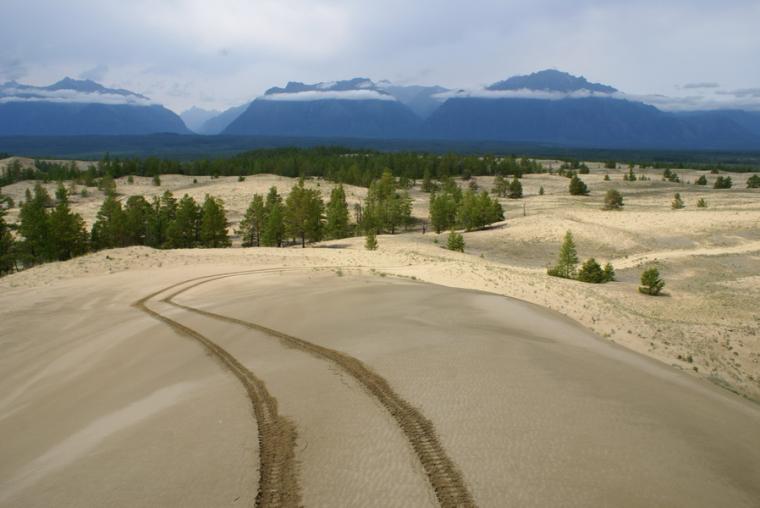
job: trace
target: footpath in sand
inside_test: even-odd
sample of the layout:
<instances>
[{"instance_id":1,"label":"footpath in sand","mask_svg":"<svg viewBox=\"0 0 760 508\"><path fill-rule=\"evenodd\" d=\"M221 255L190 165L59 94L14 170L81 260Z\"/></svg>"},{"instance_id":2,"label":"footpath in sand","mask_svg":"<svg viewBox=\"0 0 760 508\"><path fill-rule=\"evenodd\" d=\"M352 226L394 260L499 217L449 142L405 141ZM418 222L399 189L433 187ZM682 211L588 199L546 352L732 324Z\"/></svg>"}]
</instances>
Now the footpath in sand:
<instances>
[{"instance_id":1,"label":"footpath in sand","mask_svg":"<svg viewBox=\"0 0 760 508\"><path fill-rule=\"evenodd\" d=\"M653 506L754 506L760 497L760 449L760 411L757 406L713 385L601 340L569 319L533 305L495 295L392 278L359 266L365 254L325 249L310 253L258 253L257 264L232 256L225 263L204 262L201 250L194 264L184 267L179 256L138 260L146 250L130 250L133 268L116 274L66 275L73 262L45 268L32 288L22 286L27 273L12 277L20 287L6 287L0 297L0 435L14 437L0 442L0 506L98 505L121 506L251 506L261 494L263 432L254 399L268 399L275 432L280 418L292 425L296 435L293 447L297 492L279 504L287 505L297 498L304 506L446 506L448 494L480 506ZM433 439L420 449L390 405L406 403ZM424 452L439 448L435 462L444 469L428 468ZM361 380L363 369L377 376L378 392ZM208 339L230 363L191 334ZM244 380L260 381L263 391L252 392ZM144 304L155 316L131 304L153 294ZM224 278L190 279L249 271ZM160 258L171 267L151 267ZM435 482L445 476L453 489Z\"/></svg>"}]
</instances>

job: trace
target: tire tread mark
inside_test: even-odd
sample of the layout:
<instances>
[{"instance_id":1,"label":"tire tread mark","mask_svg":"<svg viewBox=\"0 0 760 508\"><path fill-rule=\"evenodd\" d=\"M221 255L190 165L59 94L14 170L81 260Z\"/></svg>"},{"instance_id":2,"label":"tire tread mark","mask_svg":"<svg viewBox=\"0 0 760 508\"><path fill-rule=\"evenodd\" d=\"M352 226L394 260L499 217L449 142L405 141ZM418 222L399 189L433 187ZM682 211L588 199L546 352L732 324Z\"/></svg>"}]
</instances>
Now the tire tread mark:
<instances>
[{"instance_id":1,"label":"tire tread mark","mask_svg":"<svg viewBox=\"0 0 760 508\"><path fill-rule=\"evenodd\" d=\"M182 282L155 292L135 302L133 306L164 323L180 334L185 335L201 343L208 352L234 375L243 385L252 404L258 430L259 452L259 485L257 495L253 504L257 507L300 507L301 497L295 457L296 433L295 425L287 419L278 414L277 400L270 395L264 383L228 352L210 339L193 329L163 315L147 306L147 301L163 292L183 284L204 278L201 277Z\"/></svg>"},{"instance_id":2,"label":"tire tread mark","mask_svg":"<svg viewBox=\"0 0 760 508\"><path fill-rule=\"evenodd\" d=\"M397 394L383 377L373 371L358 359L346 354L284 333L262 325L181 304L173 301L176 296L200 285L217 280L244 274L240 273L211 278L188 286L165 297L162 301L179 308L211 318L236 324L278 338L283 345L304 351L332 363L350 375L386 408L399 426L422 464L439 503L443 508L458 507L474 507L475 503L465 483L463 476L454 463L447 455L437 436L433 424L416 408Z\"/></svg>"}]
</instances>

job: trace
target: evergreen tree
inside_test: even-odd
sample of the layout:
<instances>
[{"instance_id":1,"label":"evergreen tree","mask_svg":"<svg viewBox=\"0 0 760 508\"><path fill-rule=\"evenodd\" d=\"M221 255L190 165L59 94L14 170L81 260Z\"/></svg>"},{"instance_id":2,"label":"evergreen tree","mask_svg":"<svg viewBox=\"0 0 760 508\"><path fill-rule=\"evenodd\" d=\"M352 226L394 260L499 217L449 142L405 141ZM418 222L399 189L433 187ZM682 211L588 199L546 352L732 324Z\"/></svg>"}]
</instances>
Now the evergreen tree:
<instances>
[{"instance_id":1,"label":"evergreen tree","mask_svg":"<svg viewBox=\"0 0 760 508\"><path fill-rule=\"evenodd\" d=\"M152 209L148 223L148 230L146 240L147 245L157 248L162 248L166 247L167 241L167 234L169 226L176 219L177 203L171 192L166 190L160 198L155 197L151 206Z\"/></svg>"},{"instance_id":2,"label":"evergreen tree","mask_svg":"<svg viewBox=\"0 0 760 508\"><path fill-rule=\"evenodd\" d=\"M318 190L305 188L303 178L292 188L286 200L284 217L285 233L291 237L300 239L303 248L307 239L311 242L320 241L322 236L324 204Z\"/></svg>"},{"instance_id":3,"label":"evergreen tree","mask_svg":"<svg viewBox=\"0 0 760 508\"><path fill-rule=\"evenodd\" d=\"M91 242L94 250L107 249L121 247L127 245L126 224L124 214L121 204L112 193L106 197L97 214L95 223L93 225L91 233Z\"/></svg>"},{"instance_id":4,"label":"evergreen tree","mask_svg":"<svg viewBox=\"0 0 760 508\"><path fill-rule=\"evenodd\" d=\"M170 248L192 248L197 246L201 236L201 208L192 197L186 194L180 200L177 209L174 221L167 228L167 246ZM220 246L226 245L213 245L213 247Z\"/></svg>"},{"instance_id":5,"label":"evergreen tree","mask_svg":"<svg viewBox=\"0 0 760 508\"><path fill-rule=\"evenodd\" d=\"M486 192L476 193L468 190L464 194L457 211L457 220L459 224L468 231L477 229L481 229L490 224L500 221L504 219L503 209L497 200L493 200Z\"/></svg>"},{"instance_id":6,"label":"evergreen tree","mask_svg":"<svg viewBox=\"0 0 760 508\"><path fill-rule=\"evenodd\" d=\"M582 282L593 283L602 283L606 281L605 272L599 264L593 257L584 262L577 274L577 279Z\"/></svg>"},{"instance_id":7,"label":"evergreen tree","mask_svg":"<svg viewBox=\"0 0 760 508\"><path fill-rule=\"evenodd\" d=\"M88 234L82 217L78 214L72 213L69 205L68 192L63 185L59 185L56 195L57 205L50 215L49 220L49 229L50 259L62 261L84 254L88 248Z\"/></svg>"},{"instance_id":8,"label":"evergreen tree","mask_svg":"<svg viewBox=\"0 0 760 508\"><path fill-rule=\"evenodd\" d=\"M756 174L755 174L751 176L750 176L747 181L747 188L760 188L760 175Z\"/></svg>"},{"instance_id":9,"label":"evergreen tree","mask_svg":"<svg viewBox=\"0 0 760 508\"><path fill-rule=\"evenodd\" d=\"M575 174L571 179L569 186L569 191L571 195L588 195L589 191L585 183Z\"/></svg>"},{"instance_id":10,"label":"evergreen tree","mask_svg":"<svg viewBox=\"0 0 760 508\"><path fill-rule=\"evenodd\" d=\"M608 262L605 266L603 271L604 275L604 282L609 282L614 281L616 276L615 271L612 265Z\"/></svg>"},{"instance_id":11,"label":"evergreen tree","mask_svg":"<svg viewBox=\"0 0 760 508\"><path fill-rule=\"evenodd\" d=\"M421 189L423 192L430 193L436 191L436 186L433 182L431 177L431 173L429 167L424 170L423 180Z\"/></svg>"},{"instance_id":12,"label":"evergreen tree","mask_svg":"<svg viewBox=\"0 0 760 508\"><path fill-rule=\"evenodd\" d=\"M325 231L326 237L330 239L338 239L350 236L349 213L344 189L342 185L337 185L331 192L330 199L327 205Z\"/></svg>"},{"instance_id":13,"label":"evergreen tree","mask_svg":"<svg viewBox=\"0 0 760 508\"><path fill-rule=\"evenodd\" d=\"M544 187L542 186L540 186L539 191L539 195L543 196L545 194Z\"/></svg>"},{"instance_id":14,"label":"evergreen tree","mask_svg":"<svg viewBox=\"0 0 760 508\"><path fill-rule=\"evenodd\" d=\"M366 232L365 247L366 250L374 251L378 248L378 244L375 231L371 229Z\"/></svg>"},{"instance_id":15,"label":"evergreen tree","mask_svg":"<svg viewBox=\"0 0 760 508\"><path fill-rule=\"evenodd\" d=\"M364 230L373 229L377 231L386 231L394 234L400 226L407 227L411 222L412 201L407 192L399 192L394 178L389 170L385 170L381 178L373 181L369 188L368 193L362 213L362 226Z\"/></svg>"},{"instance_id":16,"label":"evergreen tree","mask_svg":"<svg viewBox=\"0 0 760 508\"><path fill-rule=\"evenodd\" d=\"M574 278L578 262L578 258L575 244L571 232L567 231L562 245L560 251L558 260L556 265L548 270L548 274L554 276L566 278Z\"/></svg>"},{"instance_id":17,"label":"evergreen tree","mask_svg":"<svg viewBox=\"0 0 760 508\"><path fill-rule=\"evenodd\" d=\"M206 197L202 209L202 217L200 227L200 242L202 246L209 248L229 247L231 244L227 230L229 226L222 200L206 194Z\"/></svg>"},{"instance_id":18,"label":"evergreen tree","mask_svg":"<svg viewBox=\"0 0 760 508\"><path fill-rule=\"evenodd\" d=\"M52 259L50 241L50 229L48 209L52 204L49 194L41 184L37 183L34 188L33 194L27 189L25 196L25 201L20 210L18 232L22 239L19 245L19 257L24 265L32 265Z\"/></svg>"},{"instance_id":19,"label":"evergreen tree","mask_svg":"<svg viewBox=\"0 0 760 508\"><path fill-rule=\"evenodd\" d=\"M703 198L699 198L696 205L699 208L707 208L707 203L705 199Z\"/></svg>"},{"instance_id":20,"label":"evergreen tree","mask_svg":"<svg viewBox=\"0 0 760 508\"><path fill-rule=\"evenodd\" d=\"M658 269L654 267L651 267L643 272L640 279L641 283L639 290L641 293L653 296L659 295L665 284L664 281L660 279L660 275Z\"/></svg>"},{"instance_id":21,"label":"evergreen tree","mask_svg":"<svg viewBox=\"0 0 760 508\"><path fill-rule=\"evenodd\" d=\"M15 269L16 263L16 245L9 227L4 218L7 212L1 201L0 203L0 276L11 272Z\"/></svg>"},{"instance_id":22,"label":"evergreen tree","mask_svg":"<svg viewBox=\"0 0 760 508\"><path fill-rule=\"evenodd\" d=\"M267 211L267 217L261 240L264 246L274 246L279 247L281 246L285 235L284 218L283 206L279 201L274 201Z\"/></svg>"},{"instance_id":23,"label":"evergreen tree","mask_svg":"<svg viewBox=\"0 0 760 508\"><path fill-rule=\"evenodd\" d=\"M509 189L509 185L504 177L500 173L495 177L492 192L499 197L506 197L507 193Z\"/></svg>"},{"instance_id":24,"label":"evergreen tree","mask_svg":"<svg viewBox=\"0 0 760 508\"><path fill-rule=\"evenodd\" d=\"M436 233L439 233L454 226L457 218L457 209L458 205L454 197L448 193L443 192L431 194L429 212L431 225Z\"/></svg>"},{"instance_id":25,"label":"evergreen tree","mask_svg":"<svg viewBox=\"0 0 760 508\"><path fill-rule=\"evenodd\" d=\"M463 235L453 230L451 230L448 236L447 243L447 249L454 251L464 252L465 244L464 240Z\"/></svg>"},{"instance_id":26,"label":"evergreen tree","mask_svg":"<svg viewBox=\"0 0 760 508\"><path fill-rule=\"evenodd\" d=\"M515 199L522 198L523 194L523 191L521 183L516 175L515 175L509 185L509 189L508 196L511 199Z\"/></svg>"},{"instance_id":27,"label":"evergreen tree","mask_svg":"<svg viewBox=\"0 0 760 508\"><path fill-rule=\"evenodd\" d=\"M239 226L239 233L241 236L243 247L260 246L262 233L266 222L266 217L264 199L262 195L255 193Z\"/></svg>"},{"instance_id":28,"label":"evergreen tree","mask_svg":"<svg viewBox=\"0 0 760 508\"><path fill-rule=\"evenodd\" d=\"M152 207L144 197L140 195L136 195L128 197L124 210L124 217L125 227L126 245L146 245L147 241L149 224L151 219L152 211Z\"/></svg>"},{"instance_id":29,"label":"evergreen tree","mask_svg":"<svg viewBox=\"0 0 760 508\"><path fill-rule=\"evenodd\" d=\"M698 185L707 185L707 179L705 175L702 175L694 182Z\"/></svg>"},{"instance_id":30,"label":"evergreen tree","mask_svg":"<svg viewBox=\"0 0 760 508\"><path fill-rule=\"evenodd\" d=\"M620 192L615 189L609 189L605 196L603 210L618 210L622 209L623 205L623 198Z\"/></svg>"},{"instance_id":31,"label":"evergreen tree","mask_svg":"<svg viewBox=\"0 0 760 508\"><path fill-rule=\"evenodd\" d=\"M724 177L722 176L718 176L714 184L714 188L717 189L730 189L732 186L732 181L730 177L728 176Z\"/></svg>"},{"instance_id":32,"label":"evergreen tree","mask_svg":"<svg viewBox=\"0 0 760 508\"><path fill-rule=\"evenodd\" d=\"M674 209L681 209L685 207L684 203L680 195L680 193L675 193L673 203L672 201L671 207Z\"/></svg>"}]
</instances>

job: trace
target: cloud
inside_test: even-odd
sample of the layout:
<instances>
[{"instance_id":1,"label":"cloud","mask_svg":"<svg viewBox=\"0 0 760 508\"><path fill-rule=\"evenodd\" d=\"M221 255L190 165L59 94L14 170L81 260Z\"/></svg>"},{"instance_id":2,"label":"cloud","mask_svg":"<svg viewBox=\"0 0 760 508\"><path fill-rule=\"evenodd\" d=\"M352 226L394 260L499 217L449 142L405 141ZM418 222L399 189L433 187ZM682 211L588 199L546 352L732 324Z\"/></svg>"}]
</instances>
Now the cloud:
<instances>
[{"instance_id":1,"label":"cloud","mask_svg":"<svg viewBox=\"0 0 760 508\"><path fill-rule=\"evenodd\" d=\"M103 64L99 64L94 67L87 70L79 74L78 78L99 82L103 80L109 69L107 65Z\"/></svg>"},{"instance_id":2,"label":"cloud","mask_svg":"<svg viewBox=\"0 0 760 508\"><path fill-rule=\"evenodd\" d=\"M714 89L720 87L719 83L713 82L697 82L693 83L687 83L681 86L682 89Z\"/></svg>"},{"instance_id":3,"label":"cloud","mask_svg":"<svg viewBox=\"0 0 760 508\"><path fill-rule=\"evenodd\" d=\"M731 96L739 98L750 98L754 97L756 98L760 98L760 88L747 88L745 89L741 89L726 91L720 91L716 92L717 94Z\"/></svg>"},{"instance_id":4,"label":"cloud","mask_svg":"<svg viewBox=\"0 0 760 508\"><path fill-rule=\"evenodd\" d=\"M277 93L264 95L257 98L257 100L288 101L312 101L333 99L342 100L380 100L393 101L397 100L393 96L372 90L363 89L361 90L329 91L307 91L292 93Z\"/></svg>"},{"instance_id":5,"label":"cloud","mask_svg":"<svg viewBox=\"0 0 760 508\"><path fill-rule=\"evenodd\" d=\"M450 98L467 97L471 98L494 99L521 99L554 100L573 99L593 97L615 97L619 98L619 94L613 94L596 92L588 90L579 90L571 92L565 92L545 90L518 89L516 90L497 90L476 89L472 90L466 90L448 91L433 95L436 100L446 100Z\"/></svg>"},{"instance_id":6,"label":"cloud","mask_svg":"<svg viewBox=\"0 0 760 508\"><path fill-rule=\"evenodd\" d=\"M17 87L6 87L0 88L0 103L37 102L93 104L149 106L157 103L141 96L112 93L89 93L66 89L56 90L48 90L36 87L21 86Z\"/></svg>"}]
</instances>

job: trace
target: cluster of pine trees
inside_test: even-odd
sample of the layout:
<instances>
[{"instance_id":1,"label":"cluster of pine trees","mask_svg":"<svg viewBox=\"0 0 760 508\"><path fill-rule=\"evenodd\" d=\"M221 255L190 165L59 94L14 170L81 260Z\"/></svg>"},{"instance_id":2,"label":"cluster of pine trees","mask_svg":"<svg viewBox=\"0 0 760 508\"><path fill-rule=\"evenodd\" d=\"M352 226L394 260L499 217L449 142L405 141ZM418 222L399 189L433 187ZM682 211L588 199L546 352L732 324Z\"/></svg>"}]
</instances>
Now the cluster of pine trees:
<instances>
[{"instance_id":1,"label":"cluster of pine trees","mask_svg":"<svg viewBox=\"0 0 760 508\"><path fill-rule=\"evenodd\" d=\"M447 179L442 182L440 191L431 194L429 212L431 225L436 233L457 227L469 231L483 228L490 224L504 220L504 211L498 200L491 198L486 191L478 192L470 189L463 192L452 179Z\"/></svg>"},{"instance_id":2,"label":"cluster of pine trees","mask_svg":"<svg viewBox=\"0 0 760 508\"><path fill-rule=\"evenodd\" d=\"M615 280L615 270L609 262L603 268L594 258L590 258L583 263L579 270L577 266L579 261L574 240L571 232L567 230L556 264L547 270L548 275L558 277L578 280L582 282L593 283L603 283Z\"/></svg>"}]
</instances>

